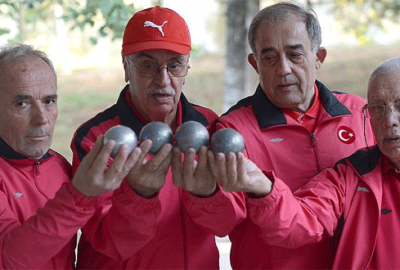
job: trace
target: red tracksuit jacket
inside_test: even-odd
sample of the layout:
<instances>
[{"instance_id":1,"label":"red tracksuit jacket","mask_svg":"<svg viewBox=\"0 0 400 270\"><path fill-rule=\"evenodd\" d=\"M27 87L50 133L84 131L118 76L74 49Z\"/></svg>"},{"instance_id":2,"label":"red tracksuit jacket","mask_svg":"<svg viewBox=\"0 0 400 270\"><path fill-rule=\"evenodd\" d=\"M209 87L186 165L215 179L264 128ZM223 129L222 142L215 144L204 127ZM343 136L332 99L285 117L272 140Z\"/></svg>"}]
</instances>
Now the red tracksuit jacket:
<instances>
[{"instance_id":1,"label":"red tracksuit jacket","mask_svg":"<svg viewBox=\"0 0 400 270\"><path fill-rule=\"evenodd\" d=\"M298 248L307 243L315 243L325 238L340 235L339 243L332 269L367 269L371 260L375 247L381 215L382 205L382 183L384 179L382 168L382 155L378 147L374 147L370 150L363 149L358 151L349 157L338 162L335 167L324 170L305 186L293 194L287 186L280 180L270 175L274 182L273 191L263 199L249 199L248 205L250 218L257 224L261 224L263 240L271 244L289 248ZM398 212L400 209L393 209L393 213ZM400 269L400 265L394 268Z\"/></svg>"},{"instance_id":2,"label":"red tracksuit jacket","mask_svg":"<svg viewBox=\"0 0 400 270\"><path fill-rule=\"evenodd\" d=\"M103 269L107 268L120 269L219 269L219 263L218 250L215 243L215 235L222 236L227 235L238 221L242 220L246 214L243 195L227 193L221 190L211 197L205 198L199 198L173 185L171 170L167 174L166 183L155 198L146 199L139 196L124 182L120 188L98 200L97 210L94 216L82 230L83 234L78 248L78 268L85 269ZM104 134L110 127L121 124L131 127L138 135L145 124L131 106L128 85L122 92L116 104L88 121L77 129L71 145L73 152L73 167L76 168L80 161L91 148L99 134ZM211 132L214 127L214 120L218 117L215 113L205 108L190 104L182 93L178 109L177 122L178 127L183 122L193 120L202 123Z\"/></svg>"},{"instance_id":3,"label":"red tracksuit jacket","mask_svg":"<svg viewBox=\"0 0 400 270\"><path fill-rule=\"evenodd\" d=\"M94 213L93 199L85 196L78 191L70 184L71 166L61 155L51 150L39 160L25 158L14 151L0 138L0 260L0 269L73 269L75 260L76 233Z\"/></svg>"},{"instance_id":4,"label":"red tracksuit jacket","mask_svg":"<svg viewBox=\"0 0 400 270\"><path fill-rule=\"evenodd\" d=\"M286 115L270 101L259 85L254 95L240 101L218 120L217 130L224 127L231 127L241 132L245 142L245 155L264 171L272 171L289 186L293 192L304 185L323 168L334 165L337 161L351 154L360 148L366 146L364 135L364 119L362 109L366 101L360 97L350 94L332 92L321 83L316 80L316 85L319 91L319 96L322 106L315 131L311 132L290 117ZM331 267L336 249L334 241L326 239L316 244L307 245L300 248L291 250L266 244L260 235L260 228L248 218L237 226L229 235L232 243L231 258L231 264L234 269L326 269ZM368 120L365 133L369 144L374 144L374 137Z\"/></svg>"}]
</instances>

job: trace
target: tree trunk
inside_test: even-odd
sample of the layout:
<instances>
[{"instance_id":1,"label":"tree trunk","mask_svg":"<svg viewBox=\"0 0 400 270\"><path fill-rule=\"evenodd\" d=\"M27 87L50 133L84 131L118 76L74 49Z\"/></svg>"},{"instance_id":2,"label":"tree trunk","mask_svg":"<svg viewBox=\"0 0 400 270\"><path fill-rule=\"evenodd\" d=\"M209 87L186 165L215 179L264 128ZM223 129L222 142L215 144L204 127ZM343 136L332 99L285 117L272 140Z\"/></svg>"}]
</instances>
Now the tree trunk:
<instances>
[{"instance_id":1,"label":"tree trunk","mask_svg":"<svg viewBox=\"0 0 400 270\"><path fill-rule=\"evenodd\" d=\"M248 71L247 56L249 52L249 48L247 40L247 30L252 18L259 9L259 0L227 0L227 36L226 59L225 78L224 101L224 106L223 110L225 111L246 95L245 89L250 86L246 82L246 77L250 82L255 80L249 77L250 72Z\"/></svg>"}]
</instances>

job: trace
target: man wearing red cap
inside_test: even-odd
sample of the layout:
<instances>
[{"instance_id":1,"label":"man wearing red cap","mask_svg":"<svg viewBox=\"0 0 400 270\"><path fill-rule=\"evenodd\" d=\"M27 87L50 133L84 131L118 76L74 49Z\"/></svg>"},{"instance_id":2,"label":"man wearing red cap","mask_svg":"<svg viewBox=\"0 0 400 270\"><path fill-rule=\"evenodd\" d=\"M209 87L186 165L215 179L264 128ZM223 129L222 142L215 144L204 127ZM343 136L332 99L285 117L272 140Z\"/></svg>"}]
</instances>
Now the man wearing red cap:
<instances>
[{"instance_id":1,"label":"man wearing red cap","mask_svg":"<svg viewBox=\"0 0 400 270\"><path fill-rule=\"evenodd\" d=\"M194 149L187 149L183 162L180 158L181 152L170 144L164 145L156 155L147 155L152 143L147 140L140 144L143 162L138 162L129 172L125 180L117 190L106 194L98 200L97 210L93 217L82 229L82 235L79 246L77 267L83 269L219 269L218 250L215 243L215 235L224 236L245 216L245 209L241 195L226 193L211 180L207 168L207 147L203 146L196 157ZM117 125L126 125L139 134L143 126L152 121L160 121L169 125L174 133L181 124L187 121L196 121L204 125L210 133L214 128L213 124L218 115L208 109L189 103L182 90L189 67L189 56L191 45L189 30L184 20L175 12L167 8L153 7L136 13L127 24L123 38L122 55L126 81L130 83L122 91L116 104L102 112L79 127L75 134L71 144L73 152L73 168L75 169L93 145L97 136L103 134L111 127Z\"/></svg>"}]
</instances>

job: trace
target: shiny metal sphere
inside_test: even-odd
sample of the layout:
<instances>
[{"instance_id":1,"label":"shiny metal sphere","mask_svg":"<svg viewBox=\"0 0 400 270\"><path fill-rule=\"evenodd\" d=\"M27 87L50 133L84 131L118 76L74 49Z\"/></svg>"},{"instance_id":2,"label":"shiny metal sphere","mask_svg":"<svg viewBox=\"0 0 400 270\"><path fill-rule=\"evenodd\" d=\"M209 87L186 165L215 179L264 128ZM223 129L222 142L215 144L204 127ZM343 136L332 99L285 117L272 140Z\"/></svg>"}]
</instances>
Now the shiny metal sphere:
<instances>
[{"instance_id":1,"label":"shiny metal sphere","mask_svg":"<svg viewBox=\"0 0 400 270\"><path fill-rule=\"evenodd\" d=\"M182 152L186 152L186 149L193 148L197 153L202 146L207 144L209 140L209 134L206 128L201 123L194 121L188 121L184 123L177 129L175 137L176 144L181 151Z\"/></svg>"},{"instance_id":2,"label":"shiny metal sphere","mask_svg":"<svg viewBox=\"0 0 400 270\"><path fill-rule=\"evenodd\" d=\"M241 152L243 151L245 146L243 137L242 136L239 132L233 129L229 128L219 129L212 137L211 140L211 149L214 154L218 153L222 153L226 154L230 152L236 153Z\"/></svg>"},{"instance_id":3,"label":"shiny metal sphere","mask_svg":"<svg viewBox=\"0 0 400 270\"><path fill-rule=\"evenodd\" d=\"M152 142L152 146L150 150L149 149L149 153L154 154L158 152L162 146L166 144L167 143L172 143L173 136L170 127L166 124L162 122L157 121L155 122L151 122L144 126L141 131L139 135L139 141L143 141L147 139L151 140Z\"/></svg>"},{"instance_id":4,"label":"shiny metal sphere","mask_svg":"<svg viewBox=\"0 0 400 270\"><path fill-rule=\"evenodd\" d=\"M128 146L129 154L137 145L137 141L138 143L137 137L134 131L130 128L126 126L121 125L117 125L112 127L105 133L103 141L103 144L106 144L109 140L113 140L117 143L116 144L111 154L112 157L115 157L117 155L119 148L122 144L126 144Z\"/></svg>"}]
</instances>

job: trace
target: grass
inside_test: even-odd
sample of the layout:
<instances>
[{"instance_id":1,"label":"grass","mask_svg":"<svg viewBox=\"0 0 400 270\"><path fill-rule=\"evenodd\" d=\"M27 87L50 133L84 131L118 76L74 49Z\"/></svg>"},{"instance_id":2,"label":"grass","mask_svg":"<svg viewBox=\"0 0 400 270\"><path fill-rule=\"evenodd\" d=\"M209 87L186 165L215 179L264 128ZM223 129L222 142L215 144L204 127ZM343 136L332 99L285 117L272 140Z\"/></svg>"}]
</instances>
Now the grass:
<instances>
[{"instance_id":1,"label":"grass","mask_svg":"<svg viewBox=\"0 0 400 270\"><path fill-rule=\"evenodd\" d=\"M115 103L121 90L125 85L122 65L118 67L95 68L76 70L70 75L59 75L59 116L55 132L52 148L62 154L70 161L72 156L70 148L70 143L74 132L82 123L101 111ZM385 60L399 55L398 49L400 44L395 44L388 46L381 46L373 45L362 47L352 47L328 48L328 55L324 64L317 74L317 78L332 90L352 93L366 97L367 83L369 76L376 66ZM191 102L210 108L218 113L222 113L223 103L224 75L225 59L221 56L206 55L198 58L191 58L191 68L185 82L184 93ZM117 55L115 61L120 61Z\"/></svg>"}]
</instances>

